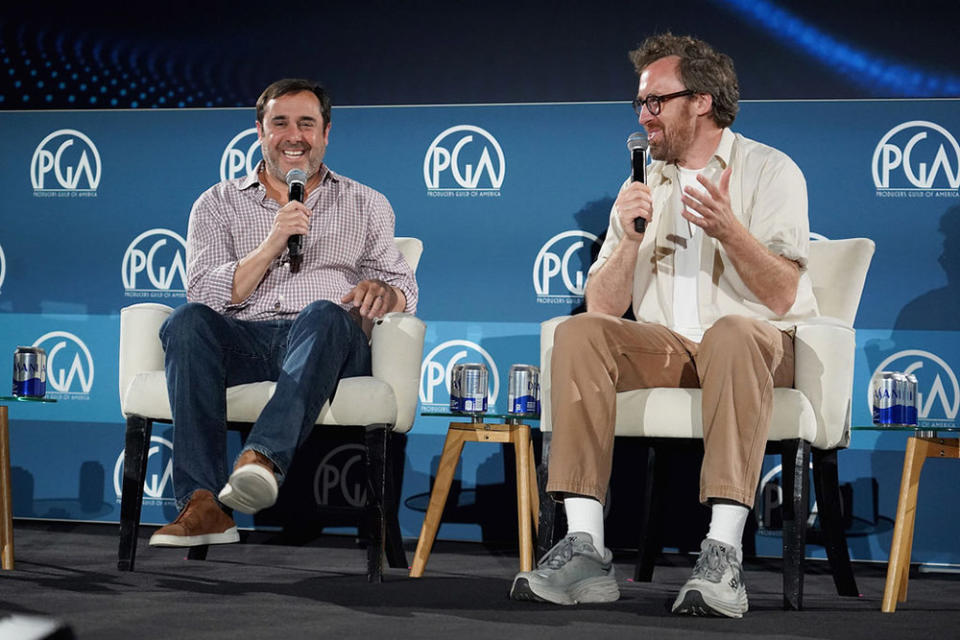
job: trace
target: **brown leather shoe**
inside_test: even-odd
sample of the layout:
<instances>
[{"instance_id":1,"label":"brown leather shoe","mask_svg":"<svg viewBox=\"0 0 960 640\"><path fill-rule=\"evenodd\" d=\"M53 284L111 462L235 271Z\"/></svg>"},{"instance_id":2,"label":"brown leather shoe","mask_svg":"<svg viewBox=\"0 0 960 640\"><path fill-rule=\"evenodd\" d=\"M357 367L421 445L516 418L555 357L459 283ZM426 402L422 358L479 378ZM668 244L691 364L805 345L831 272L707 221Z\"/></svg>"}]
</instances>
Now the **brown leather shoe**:
<instances>
[{"instance_id":1,"label":"brown leather shoe","mask_svg":"<svg viewBox=\"0 0 960 640\"><path fill-rule=\"evenodd\" d=\"M223 504L243 513L254 514L275 504L279 489L274 470L274 465L267 457L254 450L246 450L239 457L228 482L220 492L218 498Z\"/></svg>"},{"instance_id":2,"label":"brown leather shoe","mask_svg":"<svg viewBox=\"0 0 960 640\"><path fill-rule=\"evenodd\" d=\"M186 547L210 544L221 544L239 542L239 537L235 522L219 506L210 491L201 489L194 492L187 504L173 522L157 530L150 538L149 545L161 547Z\"/></svg>"}]
</instances>

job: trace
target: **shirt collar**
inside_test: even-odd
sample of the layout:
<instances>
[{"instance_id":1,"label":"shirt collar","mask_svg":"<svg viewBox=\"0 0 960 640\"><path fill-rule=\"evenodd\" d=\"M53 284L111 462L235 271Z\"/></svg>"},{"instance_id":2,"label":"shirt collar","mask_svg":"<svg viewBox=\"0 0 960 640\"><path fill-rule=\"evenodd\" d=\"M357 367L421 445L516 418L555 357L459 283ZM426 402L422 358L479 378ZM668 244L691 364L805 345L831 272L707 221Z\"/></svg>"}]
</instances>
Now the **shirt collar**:
<instances>
[{"instance_id":1,"label":"shirt collar","mask_svg":"<svg viewBox=\"0 0 960 640\"><path fill-rule=\"evenodd\" d=\"M240 180L237 186L238 190L243 191L256 186L260 186L259 173L265 162L261 159L253 171ZM326 164L321 164L320 171L320 185L329 180L336 182L340 181L340 176L328 168Z\"/></svg>"},{"instance_id":2,"label":"shirt collar","mask_svg":"<svg viewBox=\"0 0 960 640\"><path fill-rule=\"evenodd\" d=\"M726 169L730 162L736 137L734 133L728 128L723 128L719 144L707 166L714 162L718 162L721 170ZM678 176L678 170L676 165L672 163L664 165L662 173L662 181L670 180L671 181L676 180Z\"/></svg>"}]
</instances>

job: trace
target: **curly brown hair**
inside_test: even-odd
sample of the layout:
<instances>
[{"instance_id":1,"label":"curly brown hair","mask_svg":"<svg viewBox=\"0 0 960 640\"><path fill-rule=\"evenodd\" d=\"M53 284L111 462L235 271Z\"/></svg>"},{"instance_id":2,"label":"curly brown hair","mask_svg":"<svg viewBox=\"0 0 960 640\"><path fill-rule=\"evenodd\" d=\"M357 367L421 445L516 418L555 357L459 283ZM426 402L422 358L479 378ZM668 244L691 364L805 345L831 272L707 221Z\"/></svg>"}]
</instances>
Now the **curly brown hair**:
<instances>
[{"instance_id":1,"label":"curly brown hair","mask_svg":"<svg viewBox=\"0 0 960 640\"><path fill-rule=\"evenodd\" d=\"M686 88L698 93L706 93L712 95L712 118L719 127L728 127L733 123L738 111L739 89L738 82L732 59L728 56L715 50L708 43L690 36L676 36L669 32L647 37L638 48L630 52L629 56L639 76L648 65L659 59L674 55L680 58L679 68L681 80Z\"/></svg>"}]
</instances>

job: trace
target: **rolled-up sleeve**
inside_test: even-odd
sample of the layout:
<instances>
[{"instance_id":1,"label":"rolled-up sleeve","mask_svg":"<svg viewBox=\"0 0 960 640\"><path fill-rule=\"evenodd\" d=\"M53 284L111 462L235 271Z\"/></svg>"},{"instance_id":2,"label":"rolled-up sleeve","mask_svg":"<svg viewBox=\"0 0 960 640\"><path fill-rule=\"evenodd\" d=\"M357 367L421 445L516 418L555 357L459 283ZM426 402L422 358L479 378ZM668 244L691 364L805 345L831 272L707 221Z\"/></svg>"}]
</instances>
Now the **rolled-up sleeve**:
<instances>
[{"instance_id":1,"label":"rolled-up sleeve","mask_svg":"<svg viewBox=\"0 0 960 640\"><path fill-rule=\"evenodd\" d=\"M786 154L778 153L768 158L761 171L761 176L757 183L749 231L771 251L797 263L802 269L806 269L809 247L808 199L805 179L799 168Z\"/></svg>"}]
</instances>

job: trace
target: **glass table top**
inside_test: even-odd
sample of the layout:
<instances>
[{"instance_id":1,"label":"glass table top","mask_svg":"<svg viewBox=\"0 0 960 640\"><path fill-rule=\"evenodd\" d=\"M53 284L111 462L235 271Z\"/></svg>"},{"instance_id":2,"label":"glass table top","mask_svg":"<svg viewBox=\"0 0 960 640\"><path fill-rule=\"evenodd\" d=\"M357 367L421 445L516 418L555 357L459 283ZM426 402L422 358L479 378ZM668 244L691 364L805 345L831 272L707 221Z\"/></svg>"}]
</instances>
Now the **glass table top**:
<instances>
[{"instance_id":1,"label":"glass table top","mask_svg":"<svg viewBox=\"0 0 960 640\"><path fill-rule=\"evenodd\" d=\"M39 403L57 403L56 399L43 397L21 396L14 396L0 396L0 402L16 402Z\"/></svg>"},{"instance_id":2,"label":"glass table top","mask_svg":"<svg viewBox=\"0 0 960 640\"><path fill-rule=\"evenodd\" d=\"M937 432L960 433L960 427L951 422L942 424L934 423L923 424L918 426L896 425L872 425L852 426L850 430L857 431L896 432L917 433Z\"/></svg>"},{"instance_id":3,"label":"glass table top","mask_svg":"<svg viewBox=\"0 0 960 640\"><path fill-rule=\"evenodd\" d=\"M488 412L481 414L474 414L458 412L425 410L420 412L420 416L427 417L434 416L438 417L457 418L471 421L477 423L487 420L493 420L506 421L510 420L523 421L540 421L540 414L528 414L494 413Z\"/></svg>"}]
</instances>

